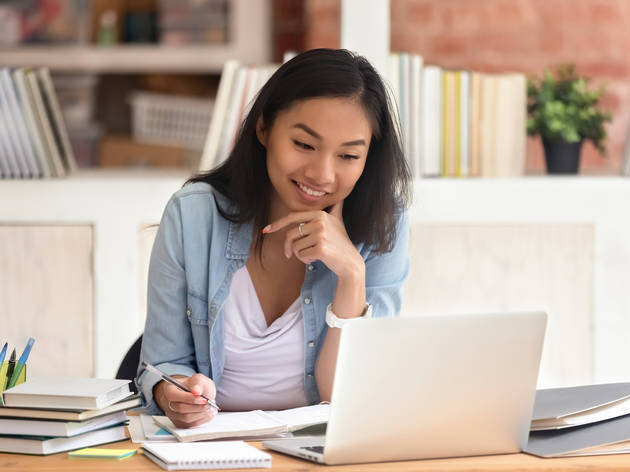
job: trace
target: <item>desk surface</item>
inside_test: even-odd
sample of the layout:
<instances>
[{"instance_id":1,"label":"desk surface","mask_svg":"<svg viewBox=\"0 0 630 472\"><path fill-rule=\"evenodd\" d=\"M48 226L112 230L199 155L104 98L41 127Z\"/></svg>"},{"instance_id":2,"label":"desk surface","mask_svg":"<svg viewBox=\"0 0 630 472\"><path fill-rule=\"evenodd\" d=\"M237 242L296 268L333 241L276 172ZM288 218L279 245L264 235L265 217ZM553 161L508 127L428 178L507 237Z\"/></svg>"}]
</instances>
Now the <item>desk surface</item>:
<instances>
[{"instance_id":1,"label":"desk surface","mask_svg":"<svg viewBox=\"0 0 630 472\"><path fill-rule=\"evenodd\" d=\"M319 470L328 472L343 471L451 471L511 471L583 471L587 470L602 471L630 471L630 454L553 459L543 459L523 454L516 454L446 459L364 464L341 466L323 466L269 451L273 457L271 469L279 471L304 472ZM156 472L163 470L139 452L139 454L121 461L81 459L68 459L67 452L43 457L0 453L0 470L4 472L25 472L106 471L151 471ZM101 446L111 448L138 448L130 441L124 441ZM255 442L251 445L262 448L261 444ZM246 469L253 471L270 469Z\"/></svg>"}]
</instances>

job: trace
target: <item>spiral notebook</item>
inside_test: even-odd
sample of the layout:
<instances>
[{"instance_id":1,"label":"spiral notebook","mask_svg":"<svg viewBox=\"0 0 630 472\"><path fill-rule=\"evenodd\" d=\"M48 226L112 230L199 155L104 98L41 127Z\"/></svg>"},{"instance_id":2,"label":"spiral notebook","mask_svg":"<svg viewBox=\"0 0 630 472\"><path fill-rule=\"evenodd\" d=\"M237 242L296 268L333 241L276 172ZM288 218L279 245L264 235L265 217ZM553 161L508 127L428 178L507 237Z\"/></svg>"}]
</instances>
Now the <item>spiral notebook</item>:
<instances>
[{"instance_id":1,"label":"spiral notebook","mask_svg":"<svg viewBox=\"0 0 630 472\"><path fill-rule=\"evenodd\" d=\"M253 468L271 468L271 455L259 450L243 441L222 441L220 442L174 443L149 443L143 444L142 448L144 455L166 470L232 469Z\"/></svg>"}]
</instances>

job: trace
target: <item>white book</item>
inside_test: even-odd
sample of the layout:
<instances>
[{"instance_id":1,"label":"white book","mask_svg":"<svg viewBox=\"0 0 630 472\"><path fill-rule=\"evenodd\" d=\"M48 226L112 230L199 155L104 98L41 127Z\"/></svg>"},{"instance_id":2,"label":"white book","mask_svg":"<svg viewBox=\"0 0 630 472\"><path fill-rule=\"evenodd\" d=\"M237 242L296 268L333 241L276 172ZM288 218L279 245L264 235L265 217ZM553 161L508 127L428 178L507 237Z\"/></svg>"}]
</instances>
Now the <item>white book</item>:
<instances>
[{"instance_id":1,"label":"white book","mask_svg":"<svg viewBox=\"0 0 630 472\"><path fill-rule=\"evenodd\" d=\"M25 119L12 75L10 68L2 68L0 71L0 80L5 91L9 110L13 120L17 138L23 151L25 162L30 176L36 178L41 177L42 173L37 161L33 147L27 131Z\"/></svg>"},{"instance_id":2,"label":"white book","mask_svg":"<svg viewBox=\"0 0 630 472\"><path fill-rule=\"evenodd\" d=\"M421 123L420 119L421 111L422 65L423 67L423 57L414 54L410 56L410 150L409 161L411 165L412 174L414 178L421 178L423 173L420 156L421 152L420 148L421 144Z\"/></svg>"},{"instance_id":3,"label":"white book","mask_svg":"<svg viewBox=\"0 0 630 472\"><path fill-rule=\"evenodd\" d=\"M392 119L396 128L397 134L402 146L401 112L400 103L400 53L391 53L388 60L389 72L388 83L389 87L387 89L390 102L392 106Z\"/></svg>"},{"instance_id":4,"label":"white book","mask_svg":"<svg viewBox=\"0 0 630 472\"><path fill-rule=\"evenodd\" d=\"M422 80L422 90L420 102L421 106L420 121L421 135L420 156L424 176L439 176L441 172L442 113L442 68L435 66L425 66L423 69Z\"/></svg>"},{"instance_id":5,"label":"white book","mask_svg":"<svg viewBox=\"0 0 630 472\"><path fill-rule=\"evenodd\" d=\"M225 122L226 114L234 79L234 75L240 63L235 60L228 60L224 65L218 89L212 116L202 156L199 167L199 171L209 171L216 163L219 144Z\"/></svg>"},{"instance_id":6,"label":"white book","mask_svg":"<svg viewBox=\"0 0 630 472\"><path fill-rule=\"evenodd\" d=\"M5 88L3 81L0 81L0 114L2 117L0 123L0 138L4 143L4 148L13 177L20 178L28 178L31 176L26 161L26 157L20 141L18 137L17 131L8 98L8 94Z\"/></svg>"},{"instance_id":7,"label":"white book","mask_svg":"<svg viewBox=\"0 0 630 472\"><path fill-rule=\"evenodd\" d=\"M17 436L0 436L0 452L41 455L47 455L91 446L124 440L126 437L124 425L111 427L92 431L69 438L57 437Z\"/></svg>"},{"instance_id":8,"label":"white book","mask_svg":"<svg viewBox=\"0 0 630 472\"><path fill-rule=\"evenodd\" d=\"M252 446L242 441L223 441L212 443L158 443L144 444L142 447L144 455L166 470L186 470L219 469L264 468L271 468L271 455Z\"/></svg>"},{"instance_id":9,"label":"white book","mask_svg":"<svg viewBox=\"0 0 630 472\"><path fill-rule=\"evenodd\" d=\"M460 102L460 134L459 147L460 145L459 166L460 176L466 177L470 175L470 157L471 159L470 149L470 72L466 71L460 71L460 94L459 98Z\"/></svg>"},{"instance_id":10,"label":"white book","mask_svg":"<svg viewBox=\"0 0 630 472\"><path fill-rule=\"evenodd\" d=\"M37 76L34 70L26 70L25 75L28 87L29 87L35 108L35 119L41 133L44 150L49 161L52 175L56 177L63 177L66 173L58 145L56 141L46 108Z\"/></svg>"},{"instance_id":11,"label":"white book","mask_svg":"<svg viewBox=\"0 0 630 472\"><path fill-rule=\"evenodd\" d=\"M5 131L4 122L1 110L2 105L0 102L0 177L5 178L13 178L13 173L9 163L8 151L5 146L4 135Z\"/></svg>"},{"instance_id":12,"label":"white book","mask_svg":"<svg viewBox=\"0 0 630 472\"><path fill-rule=\"evenodd\" d=\"M411 149L411 99L410 74L410 55L407 53L400 53L400 63L399 61L400 73L399 77L400 83L400 101L399 101L401 117L401 126L403 147L403 151L409 165L412 170Z\"/></svg>"},{"instance_id":13,"label":"white book","mask_svg":"<svg viewBox=\"0 0 630 472\"><path fill-rule=\"evenodd\" d=\"M62 114L50 74L49 69L45 67L38 69L37 73L46 106L53 132L58 143L58 146L67 172L76 172L78 167L76 161Z\"/></svg>"},{"instance_id":14,"label":"white book","mask_svg":"<svg viewBox=\"0 0 630 472\"><path fill-rule=\"evenodd\" d=\"M43 134L36 118L36 109L30 88L27 84L25 70L20 68L13 71L13 77L16 87L17 93L24 118L27 131L36 158L41 172L42 177L49 178L52 174L49 162L46 156L45 147L43 141Z\"/></svg>"},{"instance_id":15,"label":"white book","mask_svg":"<svg viewBox=\"0 0 630 472\"><path fill-rule=\"evenodd\" d=\"M5 391L3 395L4 405L11 407L48 408L85 409L91 410L104 408L132 395L129 386L130 380L85 378L77 377L40 377L30 379L23 383Z\"/></svg>"},{"instance_id":16,"label":"white book","mask_svg":"<svg viewBox=\"0 0 630 472\"><path fill-rule=\"evenodd\" d=\"M110 414L116 412L132 409L141 405L140 396L137 394L122 400L102 409L94 410L70 409L53 409L31 408L22 408L4 407L0 408L0 418L20 418L50 420L71 421L78 422Z\"/></svg>"},{"instance_id":17,"label":"white book","mask_svg":"<svg viewBox=\"0 0 630 472\"><path fill-rule=\"evenodd\" d=\"M328 422L330 404L321 404L280 411L264 411L258 410L243 412L220 412L210 421L202 425L191 428L176 428L168 417L162 416L154 416L153 418L156 423L173 434L179 440L185 442L237 437L241 438L273 435L296 431L311 426Z\"/></svg>"},{"instance_id":18,"label":"white book","mask_svg":"<svg viewBox=\"0 0 630 472\"><path fill-rule=\"evenodd\" d=\"M84 421L64 421L6 418L0 419L0 435L16 435L39 436L62 437L70 437L106 427L124 423L127 418L125 411L122 411Z\"/></svg>"},{"instance_id":19,"label":"white book","mask_svg":"<svg viewBox=\"0 0 630 472\"><path fill-rule=\"evenodd\" d=\"M229 155L234 143L234 138L240 122L241 105L245 91L248 67L244 66L240 66L236 72L225 117L225 122L220 140L217 158L215 166L221 164Z\"/></svg>"}]
</instances>

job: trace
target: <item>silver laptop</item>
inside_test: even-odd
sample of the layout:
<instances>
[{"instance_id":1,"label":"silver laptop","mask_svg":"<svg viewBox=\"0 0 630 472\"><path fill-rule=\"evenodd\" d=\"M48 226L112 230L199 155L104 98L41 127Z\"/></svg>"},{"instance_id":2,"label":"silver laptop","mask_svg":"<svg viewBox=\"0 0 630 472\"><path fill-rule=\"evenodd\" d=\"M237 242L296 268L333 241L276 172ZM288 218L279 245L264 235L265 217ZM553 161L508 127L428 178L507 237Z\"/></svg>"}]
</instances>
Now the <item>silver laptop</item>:
<instances>
[{"instance_id":1,"label":"silver laptop","mask_svg":"<svg viewBox=\"0 0 630 472\"><path fill-rule=\"evenodd\" d=\"M347 325L342 331L329 418L325 436L270 440L262 442L266 448L325 464L338 464L511 453L521 451L527 443L547 316L541 312L523 313L368 319Z\"/></svg>"}]
</instances>

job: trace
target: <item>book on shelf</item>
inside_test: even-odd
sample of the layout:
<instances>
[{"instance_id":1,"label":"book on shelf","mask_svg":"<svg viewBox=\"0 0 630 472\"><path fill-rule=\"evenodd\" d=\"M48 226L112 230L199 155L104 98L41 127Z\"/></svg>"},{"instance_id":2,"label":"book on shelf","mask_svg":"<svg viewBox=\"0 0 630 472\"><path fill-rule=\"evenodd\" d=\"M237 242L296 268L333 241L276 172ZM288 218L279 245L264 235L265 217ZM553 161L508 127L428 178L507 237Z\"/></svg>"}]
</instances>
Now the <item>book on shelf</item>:
<instances>
[{"instance_id":1,"label":"book on shelf","mask_svg":"<svg viewBox=\"0 0 630 472\"><path fill-rule=\"evenodd\" d=\"M264 411L258 410L243 412L220 412L209 422L194 428L176 428L168 417L162 416L153 416L154 421L160 426L171 433L180 441L186 442L227 438L237 438L276 435L300 430L310 426L328 422L329 404L320 404L280 411Z\"/></svg>"},{"instance_id":2,"label":"book on shelf","mask_svg":"<svg viewBox=\"0 0 630 472\"><path fill-rule=\"evenodd\" d=\"M542 457L559 457L624 453L630 452L630 383L605 384L537 390L529 440L525 452Z\"/></svg>"},{"instance_id":3,"label":"book on shelf","mask_svg":"<svg viewBox=\"0 0 630 472\"><path fill-rule=\"evenodd\" d=\"M41 377L27 380L27 381L3 392L3 402L7 407L65 409L91 409L95 410L104 408L132 395L129 385L130 380L84 378L74 377Z\"/></svg>"},{"instance_id":4,"label":"book on shelf","mask_svg":"<svg viewBox=\"0 0 630 472\"><path fill-rule=\"evenodd\" d=\"M51 78L48 68L31 69L25 68L12 69L5 67L0 69L0 178L24 178L59 177L76 170L77 166Z\"/></svg>"},{"instance_id":5,"label":"book on shelf","mask_svg":"<svg viewBox=\"0 0 630 472\"><path fill-rule=\"evenodd\" d=\"M125 429L123 424L116 425L104 428L69 437L30 436L20 435L8 435L0 436L0 452L41 455L47 455L91 446L119 441L126 439Z\"/></svg>"}]
</instances>

